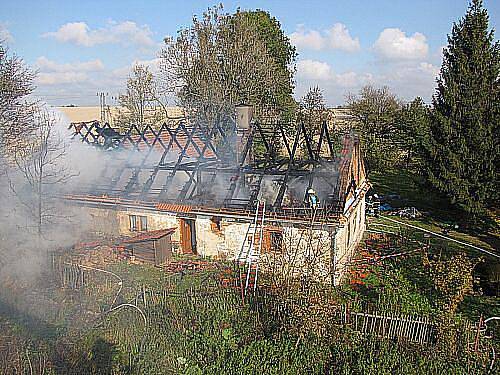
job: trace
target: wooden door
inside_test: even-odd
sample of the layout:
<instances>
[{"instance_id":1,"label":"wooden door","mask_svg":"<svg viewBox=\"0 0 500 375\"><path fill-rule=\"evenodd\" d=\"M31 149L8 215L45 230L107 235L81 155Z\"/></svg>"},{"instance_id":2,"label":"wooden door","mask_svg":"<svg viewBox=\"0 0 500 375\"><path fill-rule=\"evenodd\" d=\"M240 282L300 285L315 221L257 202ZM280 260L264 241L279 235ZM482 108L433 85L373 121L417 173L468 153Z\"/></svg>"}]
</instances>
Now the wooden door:
<instances>
[{"instance_id":1,"label":"wooden door","mask_svg":"<svg viewBox=\"0 0 500 375\"><path fill-rule=\"evenodd\" d=\"M180 219L180 238L182 253L185 254L194 254L192 242L192 229L190 224L188 220L184 219Z\"/></svg>"},{"instance_id":2,"label":"wooden door","mask_svg":"<svg viewBox=\"0 0 500 375\"><path fill-rule=\"evenodd\" d=\"M158 265L163 264L167 262L171 259L172 255L172 247L170 234L161 238L155 242L155 264Z\"/></svg>"}]
</instances>

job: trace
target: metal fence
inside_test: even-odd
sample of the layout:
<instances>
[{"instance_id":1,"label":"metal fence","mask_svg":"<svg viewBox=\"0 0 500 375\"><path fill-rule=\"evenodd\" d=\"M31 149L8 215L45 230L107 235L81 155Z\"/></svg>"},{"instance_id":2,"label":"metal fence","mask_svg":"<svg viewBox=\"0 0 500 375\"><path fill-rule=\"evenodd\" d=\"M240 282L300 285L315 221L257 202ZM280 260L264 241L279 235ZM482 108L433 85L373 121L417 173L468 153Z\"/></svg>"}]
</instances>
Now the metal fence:
<instances>
[{"instance_id":1,"label":"metal fence","mask_svg":"<svg viewBox=\"0 0 500 375\"><path fill-rule=\"evenodd\" d=\"M374 312L369 313L349 311L345 305L340 314L342 323L349 326L355 331L364 334L373 335L384 338L396 339L400 341L413 342L421 344L427 344L434 341L435 333L434 323L427 317L421 317L402 314Z\"/></svg>"}]
</instances>

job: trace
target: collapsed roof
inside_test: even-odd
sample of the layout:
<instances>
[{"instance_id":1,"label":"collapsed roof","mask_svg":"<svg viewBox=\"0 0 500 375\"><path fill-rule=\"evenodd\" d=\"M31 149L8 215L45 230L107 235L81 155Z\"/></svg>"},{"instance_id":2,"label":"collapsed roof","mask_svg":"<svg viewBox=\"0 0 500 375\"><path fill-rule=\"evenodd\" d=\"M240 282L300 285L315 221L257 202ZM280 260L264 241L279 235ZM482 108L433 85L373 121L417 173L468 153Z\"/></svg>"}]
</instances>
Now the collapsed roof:
<instances>
[{"instance_id":1,"label":"collapsed roof","mask_svg":"<svg viewBox=\"0 0 500 375\"><path fill-rule=\"evenodd\" d=\"M322 126L318 136L313 137L303 124L262 124L255 122L247 129L238 128L237 123L224 128L216 124L210 129L199 124L191 124L184 120L172 120L156 129L148 125L141 129L133 125L123 132L96 121L70 124L76 138L103 151L100 174L91 185L81 186L77 194L87 194L145 202L159 206L179 205L188 210L193 206L199 206L249 211L254 208L258 200L265 200L274 212L289 212L298 217L307 210L305 203L305 192L311 188L316 191L324 211L332 215L342 213L348 200L355 196L364 178L364 167L360 156L359 143L355 137L348 135L344 137L340 152L336 152L334 141L325 122Z\"/></svg>"}]
</instances>

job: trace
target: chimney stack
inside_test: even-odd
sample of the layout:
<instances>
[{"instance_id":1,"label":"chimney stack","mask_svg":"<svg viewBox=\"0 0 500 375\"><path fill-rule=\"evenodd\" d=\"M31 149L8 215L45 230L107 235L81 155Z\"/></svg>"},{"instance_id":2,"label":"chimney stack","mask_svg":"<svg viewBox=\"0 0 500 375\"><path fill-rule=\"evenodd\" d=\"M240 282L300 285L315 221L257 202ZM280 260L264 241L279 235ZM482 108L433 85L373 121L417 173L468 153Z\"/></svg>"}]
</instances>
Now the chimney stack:
<instances>
[{"instance_id":1,"label":"chimney stack","mask_svg":"<svg viewBox=\"0 0 500 375\"><path fill-rule=\"evenodd\" d=\"M253 106L242 103L235 106L236 118L236 143L235 145L237 158L236 162L239 164L243 164L245 160L241 160L242 156L240 155L243 153L246 140L246 135L250 132L251 128L251 124L253 113ZM247 159L249 156L247 154Z\"/></svg>"}]
</instances>

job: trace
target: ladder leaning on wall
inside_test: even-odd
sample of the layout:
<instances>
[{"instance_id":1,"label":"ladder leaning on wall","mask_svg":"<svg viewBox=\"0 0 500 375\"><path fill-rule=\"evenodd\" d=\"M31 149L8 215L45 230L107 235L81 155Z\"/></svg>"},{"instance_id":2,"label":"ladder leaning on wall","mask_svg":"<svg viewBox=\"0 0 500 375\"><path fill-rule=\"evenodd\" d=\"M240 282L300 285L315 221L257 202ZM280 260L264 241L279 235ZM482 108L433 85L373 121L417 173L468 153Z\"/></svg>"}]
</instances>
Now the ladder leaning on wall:
<instances>
[{"instance_id":1,"label":"ladder leaning on wall","mask_svg":"<svg viewBox=\"0 0 500 375\"><path fill-rule=\"evenodd\" d=\"M242 292L242 297L246 296L249 291L255 291L257 285L257 281L259 268L259 263L262 247L266 206L265 201L258 201L253 222L248 227L241 249L237 258L236 259L238 265L243 266L244 273L241 275L240 280Z\"/></svg>"}]
</instances>

